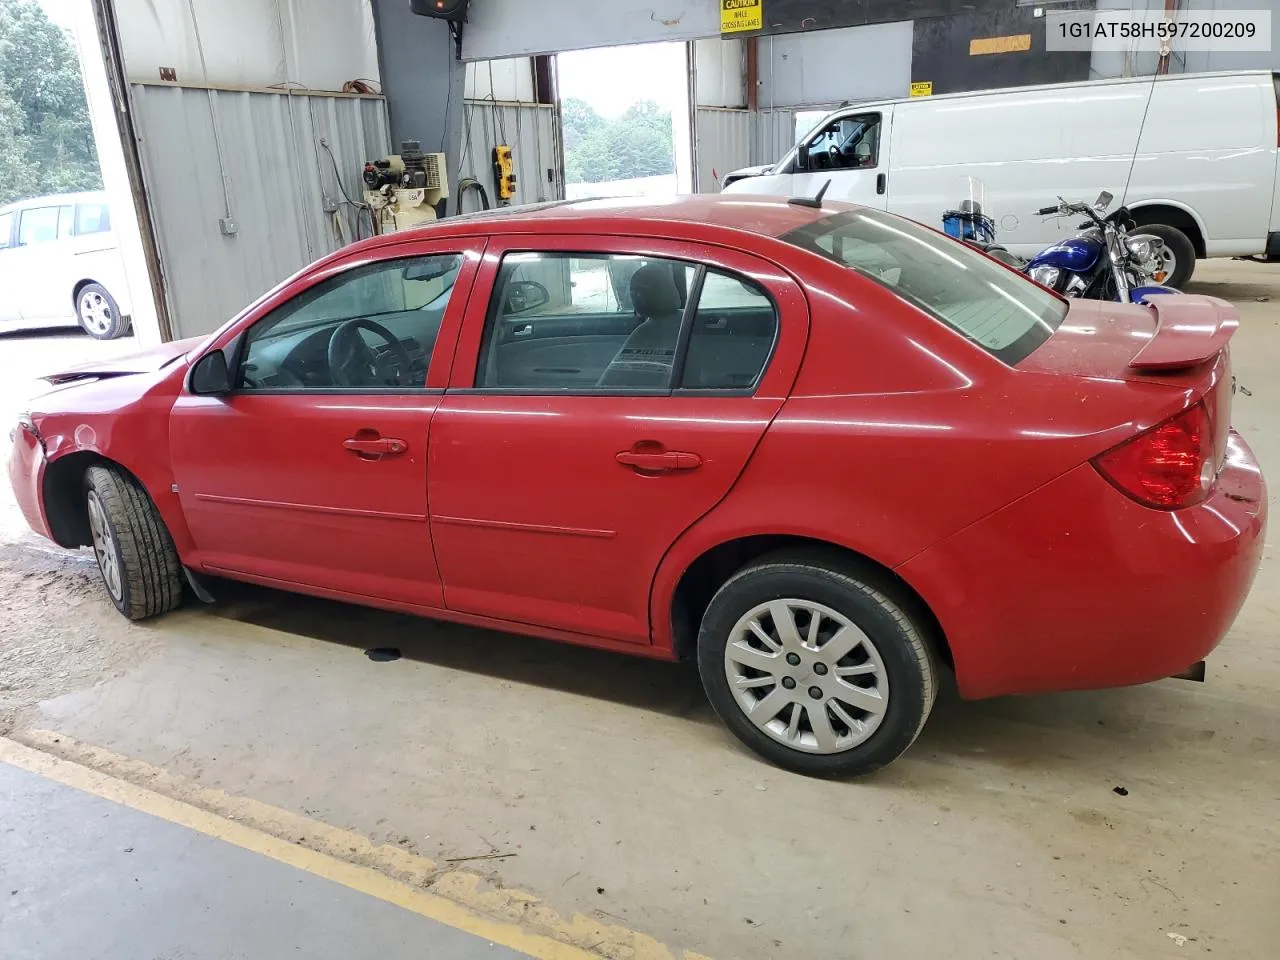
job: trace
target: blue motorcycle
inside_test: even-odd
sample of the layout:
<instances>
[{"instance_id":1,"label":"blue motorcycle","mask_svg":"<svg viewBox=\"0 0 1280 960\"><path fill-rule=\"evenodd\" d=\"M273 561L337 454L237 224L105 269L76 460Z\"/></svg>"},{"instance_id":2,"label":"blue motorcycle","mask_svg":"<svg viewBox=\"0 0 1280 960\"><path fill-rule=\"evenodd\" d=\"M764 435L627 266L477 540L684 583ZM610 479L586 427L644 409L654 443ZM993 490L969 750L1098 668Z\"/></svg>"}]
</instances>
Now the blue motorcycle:
<instances>
[{"instance_id":1,"label":"blue motorcycle","mask_svg":"<svg viewBox=\"0 0 1280 960\"><path fill-rule=\"evenodd\" d=\"M967 242L1029 276L1038 283L1068 297L1139 303L1153 295L1178 294L1179 290L1159 284L1155 278L1163 279L1162 242L1157 236L1128 234L1133 222L1126 207L1121 207L1112 217L1102 217L1114 198L1105 190L1094 204L1072 203L1060 198L1058 205L1038 209L1038 216L1086 216L1077 235L1053 244L1028 261L1016 256L996 242L995 221L983 211L981 183L970 179L968 198L943 214L943 227L948 235Z\"/></svg>"}]
</instances>

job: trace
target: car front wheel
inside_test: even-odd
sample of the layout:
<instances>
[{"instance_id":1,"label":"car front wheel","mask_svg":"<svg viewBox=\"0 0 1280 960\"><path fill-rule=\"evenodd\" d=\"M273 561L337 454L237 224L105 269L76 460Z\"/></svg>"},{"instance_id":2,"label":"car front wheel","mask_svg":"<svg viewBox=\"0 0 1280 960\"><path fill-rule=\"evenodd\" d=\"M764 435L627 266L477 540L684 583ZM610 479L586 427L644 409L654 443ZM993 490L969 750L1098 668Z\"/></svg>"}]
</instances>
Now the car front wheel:
<instances>
[{"instance_id":1,"label":"car front wheel","mask_svg":"<svg viewBox=\"0 0 1280 960\"><path fill-rule=\"evenodd\" d=\"M183 598L181 564L171 537L158 511L141 485L129 475L113 467L93 466L87 471L85 489L87 515L94 553L105 586L116 608L129 619L138 620L164 613L179 606Z\"/></svg>"},{"instance_id":2,"label":"car front wheel","mask_svg":"<svg viewBox=\"0 0 1280 960\"><path fill-rule=\"evenodd\" d=\"M118 306L106 288L96 283L88 283L76 294L76 311L79 324L92 337L105 340L114 339L122 336L130 330L130 321L121 315Z\"/></svg>"},{"instance_id":3,"label":"car front wheel","mask_svg":"<svg viewBox=\"0 0 1280 960\"><path fill-rule=\"evenodd\" d=\"M891 588L840 564L799 555L770 557L737 573L718 590L704 616L698 642L699 672L712 705L731 731L750 748L778 765L802 774L831 777L860 775L874 771L900 756L914 742L931 711L937 688L937 661L924 636L925 631L891 595Z\"/></svg>"}]
</instances>

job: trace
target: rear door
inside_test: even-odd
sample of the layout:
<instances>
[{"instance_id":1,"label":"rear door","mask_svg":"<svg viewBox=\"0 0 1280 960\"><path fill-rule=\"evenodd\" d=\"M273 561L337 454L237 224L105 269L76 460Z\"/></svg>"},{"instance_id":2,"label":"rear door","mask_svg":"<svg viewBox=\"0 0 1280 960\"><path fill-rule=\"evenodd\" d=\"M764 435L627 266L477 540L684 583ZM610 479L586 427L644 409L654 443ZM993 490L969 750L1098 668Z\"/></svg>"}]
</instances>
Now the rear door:
<instances>
[{"instance_id":1,"label":"rear door","mask_svg":"<svg viewBox=\"0 0 1280 960\"><path fill-rule=\"evenodd\" d=\"M49 205L24 209L19 213L17 232L17 247L12 250L9 264L18 310L26 322L68 318L72 313L71 290L65 284L67 250L65 242L59 239L60 223L65 224L66 236L70 235L74 206Z\"/></svg>"},{"instance_id":2,"label":"rear door","mask_svg":"<svg viewBox=\"0 0 1280 960\"><path fill-rule=\"evenodd\" d=\"M638 643L649 642L649 588L660 559L677 537L728 493L792 385L807 336L807 307L800 289L784 271L752 256L702 245L634 238L538 236L491 239L466 317L448 390L433 420L428 475L431 527L448 609ZM545 291L520 285L533 277Z\"/></svg>"},{"instance_id":3,"label":"rear door","mask_svg":"<svg viewBox=\"0 0 1280 960\"><path fill-rule=\"evenodd\" d=\"M15 251L14 238L18 213L13 211L0 214L0 323L17 321L21 319L21 313L18 307L18 293L16 284L17 273L15 263Z\"/></svg>"}]
</instances>

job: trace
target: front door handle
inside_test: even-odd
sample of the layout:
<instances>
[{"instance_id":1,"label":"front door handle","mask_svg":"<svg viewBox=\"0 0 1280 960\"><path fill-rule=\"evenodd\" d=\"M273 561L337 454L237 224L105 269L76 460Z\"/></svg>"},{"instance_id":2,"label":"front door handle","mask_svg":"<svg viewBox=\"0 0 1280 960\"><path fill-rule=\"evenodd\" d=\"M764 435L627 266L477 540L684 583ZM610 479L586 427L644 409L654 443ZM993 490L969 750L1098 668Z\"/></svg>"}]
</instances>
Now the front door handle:
<instances>
[{"instance_id":1,"label":"front door handle","mask_svg":"<svg viewBox=\"0 0 1280 960\"><path fill-rule=\"evenodd\" d=\"M878 174L876 181L876 191L878 195L886 194L887 180L886 174L882 172L883 173Z\"/></svg>"},{"instance_id":2,"label":"front door handle","mask_svg":"<svg viewBox=\"0 0 1280 960\"><path fill-rule=\"evenodd\" d=\"M626 450L616 454L617 462L640 471L655 472L671 472L697 469L702 463L701 457L693 453L673 451L649 452Z\"/></svg>"},{"instance_id":3,"label":"front door handle","mask_svg":"<svg viewBox=\"0 0 1280 960\"><path fill-rule=\"evenodd\" d=\"M404 440L393 438L375 438L352 437L343 441L344 448L365 458L378 458L403 454L407 451L408 445Z\"/></svg>"}]
</instances>

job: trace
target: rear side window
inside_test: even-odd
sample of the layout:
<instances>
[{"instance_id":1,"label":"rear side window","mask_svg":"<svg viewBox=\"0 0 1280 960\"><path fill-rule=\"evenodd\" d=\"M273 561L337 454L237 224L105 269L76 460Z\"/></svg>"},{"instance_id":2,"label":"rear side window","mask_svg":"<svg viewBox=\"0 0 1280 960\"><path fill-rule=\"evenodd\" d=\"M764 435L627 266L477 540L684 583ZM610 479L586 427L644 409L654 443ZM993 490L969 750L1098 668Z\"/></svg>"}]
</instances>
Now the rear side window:
<instances>
[{"instance_id":1,"label":"rear side window","mask_svg":"<svg viewBox=\"0 0 1280 960\"><path fill-rule=\"evenodd\" d=\"M1025 358L1053 334L1066 316L1067 305L1054 295L965 245L907 220L876 211L862 210L829 216L784 236L785 240L844 265L882 285L966 337L1010 366Z\"/></svg>"},{"instance_id":2,"label":"rear side window","mask_svg":"<svg viewBox=\"0 0 1280 960\"><path fill-rule=\"evenodd\" d=\"M4 214L0 214L0 249L9 247L14 217L14 213L8 213Z\"/></svg>"},{"instance_id":3,"label":"rear side window","mask_svg":"<svg viewBox=\"0 0 1280 960\"><path fill-rule=\"evenodd\" d=\"M680 386L687 389L716 390L743 390L755 387L772 352L778 331L778 316L774 304L763 290L750 281L708 268L704 276L697 304Z\"/></svg>"},{"instance_id":4,"label":"rear side window","mask_svg":"<svg viewBox=\"0 0 1280 960\"><path fill-rule=\"evenodd\" d=\"M505 256L497 278L476 373L476 388L525 392L624 393L657 394L683 389L748 391L756 385L771 355L778 331L778 315L772 300L752 281L686 261L628 254L536 252L515 252Z\"/></svg>"},{"instance_id":5,"label":"rear side window","mask_svg":"<svg viewBox=\"0 0 1280 960\"><path fill-rule=\"evenodd\" d=\"M18 243L23 246L51 241L58 237L59 207L43 207L24 210L20 213Z\"/></svg>"},{"instance_id":6,"label":"rear side window","mask_svg":"<svg viewBox=\"0 0 1280 960\"><path fill-rule=\"evenodd\" d=\"M58 231L57 235L59 239L68 238L73 235L73 225L75 217L75 208L70 205L59 207L58 226Z\"/></svg>"},{"instance_id":7,"label":"rear side window","mask_svg":"<svg viewBox=\"0 0 1280 960\"><path fill-rule=\"evenodd\" d=\"M99 233L108 231L110 227L109 208L104 204L95 203L91 204L80 204L76 211L76 233L80 235Z\"/></svg>"}]
</instances>

